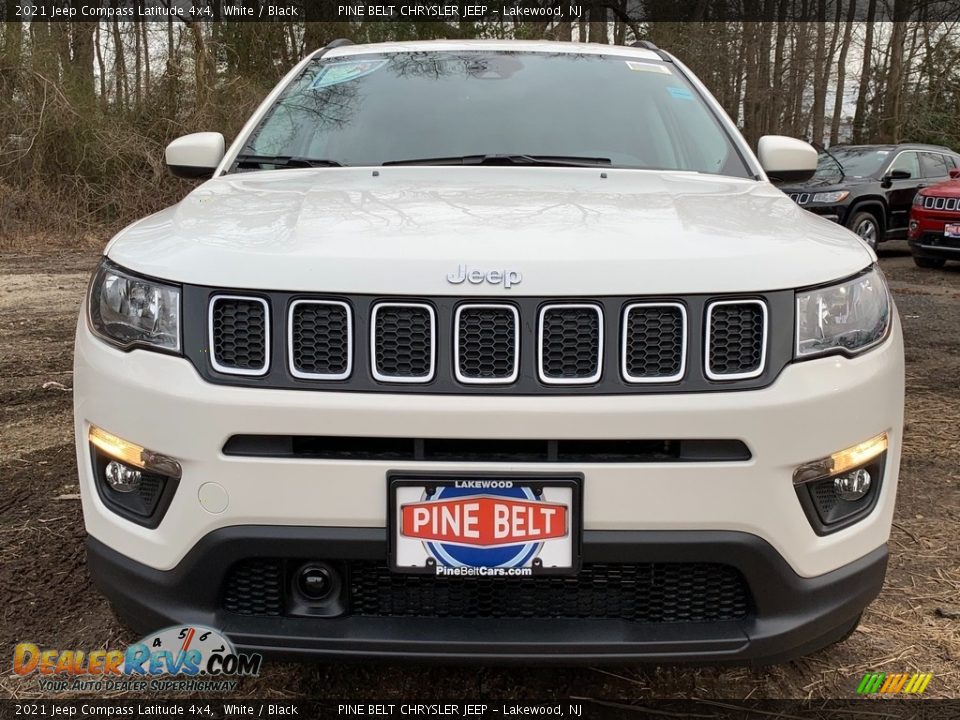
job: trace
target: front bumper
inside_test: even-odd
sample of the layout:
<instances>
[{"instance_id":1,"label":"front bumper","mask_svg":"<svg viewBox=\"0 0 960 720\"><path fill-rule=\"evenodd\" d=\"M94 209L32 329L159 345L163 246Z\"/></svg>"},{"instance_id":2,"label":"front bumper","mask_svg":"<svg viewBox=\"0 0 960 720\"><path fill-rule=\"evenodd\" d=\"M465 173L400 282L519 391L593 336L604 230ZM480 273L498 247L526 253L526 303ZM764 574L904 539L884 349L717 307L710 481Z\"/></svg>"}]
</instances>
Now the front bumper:
<instances>
[{"instance_id":1,"label":"front bumper","mask_svg":"<svg viewBox=\"0 0 960 720\"><path fill-rule=\"evenodd\" d=\"M721 562L739 569L752 591L751 614L741 620L710 622L635 623L611 619L481 619L409 617L248 617L222 610L220 589L228 568L241 559L279 554L294 559L335 557L341 560L376 560L386 556L386 535L380 529L246 526L220 529L207 536L173 569L161 572L133 561L95 539L88 539L88 565L96 585L109 597L122 619L143 634L171 624L198 623L222 629L241 650L281 655L353 659L369 657L459 661L618 662L776 663L801 656L841 639L857 621L860 612L881 590L887 561L885 544L844 567L815 578L800 578L771 546L753 535L731 532L586 531L583 546L583 562Z\"/></svg>"},{"instance_id":2,"label":"front bumper","mask_svg":"<svg viewBox=\"0 0 960 720\"><path fill-rule=\"evenodd\" d=\"M943 232L943 224L941 223L939 232L922 231L917 237L908 240L909 249L914 256L926 258L954 260L960 259L960 238L946 238Z\"/></svg>"},{"instance_id":3,"label":"front bumper","mask_svg":"<svg viewBox=\"0 0 960 720\"><path fill-rule=\"evenodd\" d=\"M88 541L88 563L93 578L129 623L142 631L189 621L222 628L241 648L344 657L399 656L420 658L561 661L621 661L774 662L806 653L842 637L882 585L897 484L903 417L903 350L899 321L895 319L890 339L859 358L828 357L787 366L771 386L750 391L618 396L471 396L289 391L221 386L204 382L186 359L138 350L125 354L101 343L80 323L75 354L75 415L80 486ZM386 558L387 476L387 472L527 472L583 474L583 563L717 563L735 567L749 588L749 613L718 621L652 622L593 617L389 617L347 612L336 617L246 616L224 609L224 581L236 561L254 558L323 559L342 564L349 578L351 560L383 562ZM228 456L223 452L224 442L236 434L499 439L733 439L747 444L750 460L578 464L566 463L430 462ZM873 512L851 526L819 537L804 512L791 481L796 467L884 432L890 437L883 480ZM148 529L118 515L105 505L95 489L88 435L91 424L178 460L184 472L160 525ZM204 501L215 483L216 507Z\"/></svg>"},{"instance_id":4,"label":"front bumper","mask_svg":"<svg viewBox=\"0 0 960 720\"><path fill-rule=\"evenodd\" d=\"M753 534L770 544L796 573L806 578L821 575L865 556L887 541L893 514L902 431L904 370L900 326L896 318L889 341L855 360L834 356L787 366L771 387L751 391L617 396L440 396L270 390L206 384L185 359L138 350L123 354L79 328L75 357L75 418L81 494L86 528L93 537L140 563L161 570L173 569L200 540L219 528L250 525L384 528L387 514L387 472L527 472L584 474L583 523L584 530L723 530ZM290 435L500 439L732 439L744 442L753 456L747 461L571 464L567 463L411 462L225 456L221 448L233 434L275 434ZM882 490L872 514L851 527L821 537L814 532L799 502L791 478L796 467L886 431L890 443ZM121 517L105 505L96 492L87 437L91 423L179 461L184 473L160 526L150 530ZM210 484L218 485L216 507L201 501Z\"/></svg>"},{"instance_id":5,"label":"front bumper","mask_svg":"<svg viewBox=\"0 0 960 720\"><path fill-rule=\"evenodd\" d=\"M803 208L808 211L823 218L842 225L844 222L849 210L849 206L839 205L804 205Z\"/></svg>"}]
</instances>

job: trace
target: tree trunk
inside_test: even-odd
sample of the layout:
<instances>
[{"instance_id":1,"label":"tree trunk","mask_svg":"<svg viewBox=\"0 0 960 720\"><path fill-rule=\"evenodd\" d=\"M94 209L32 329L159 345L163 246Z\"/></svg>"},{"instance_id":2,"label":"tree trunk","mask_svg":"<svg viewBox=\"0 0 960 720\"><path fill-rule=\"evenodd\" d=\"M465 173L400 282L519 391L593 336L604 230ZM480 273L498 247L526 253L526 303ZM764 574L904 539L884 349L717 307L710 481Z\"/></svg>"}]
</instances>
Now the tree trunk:
<instances>
[{"instance_id":1,"label":"tree trunk","mask_svg":"<svg viewBox=\"0 0 960 720\"><path fill-rule=\"evenodd\" d=\"M847 14L837 67L837 73L836 92L830 132L830 145L833 146L839 142L839 132L842 116L844 98L847 57L852 35L853 24L856 16L857 0L848 0L850 3Z\"/></svg>"},{"instance_id":2,"label":"tree trunk","mask_svg":"<svg viewBox=\"0 0 960 720\"><path fill-rule=\"evenodd\" d=\"M192 22L190 26L193 41L194 57L194 75L196 99L195 110L200 110L205 106L208 96L208 83L209 65L207 51L203 33L204 24L200 22Z\"/></svg>"},{"instance_id":3,"label":"tree trunk","mask_svg":"<svg viewBox=\"0 0 960 720\"><path fill-rule=\"evenodd\" d=\"M150 59L150 45L148 35L148 28L152 23L143 22L138 24L142 35L143 61L143 93L144 97L150 97L151 82Z\"/></svg>"},{"instance_id":4,"label":"tree trunk","mask_svg":"<svg viewBox=\"0 0 960 720\"><path fill-rule=\"evenodd\" d=\"M96 25L94 41L95 53L95 57L99 74L100 98L101 106L106 109L108 102L108 93L106 83L106 73L105 64L102 51L102 42L99 21Z\"/></svg>"},{"instance_id":5,"label":"tree trunk","mask_svg":"<svg viewBox=\"0 0 960 720\"><path fill-rule=\"evenodd\" d=\"M825 111L825 100L829 75L827 68L826 51L826 22L817 22L816 42L814 62L814 72L813 103L811 111L812 122L811 139L815 144L822 144L823 140L825 121L824 117ZM819 17L823 17L826 12L826 0L819 0L818 7Z\"/></svg>"},{"instance_id":6,"label":"tree trunk","mask_svg":"<svg viewBox=\"0 0 960 720\"><path fill-rule=\"evenodd\" d=\"M63 69L68 70L70 78L70 86L68 90L72 99L79 104L89 106L95 102L94 79L94 48L93 37L96 23L88 22L69 22L69 60Z\"/></svg>"},{"instance_id":7,"label":"tree trunk","mask_svg":"<svg viewBox=\"0 0 960 720\"><path fill-rule=\"evenodd\" d=\"M877 0L869 0L867 15L865 24L865 37L863 51L863 58L856 106L853 125L853 142L859 144L865 142L866 108L869 87L873 47L873 32L876 13Z\"/></svg>"},{"instance_id":8,"label":"tree trunk","mask_svg":"<svg viewBox=\"0 0 960 720\"><path fill-rule=\"evenodd\" d=\"M771 126L777 133L782 133L784 126L783 108L784 104L784 77L785 47L789 27L785 20L787 8L787 0L780 0L778 8L778 16L775 25L777 34L774 52L774 64L772 77Z\"/></svg>"},{"instance_id":9,"label":"tree trunk","mask_svg":"<svg viewBox=\"0 0 960 720\"><path fill-rule=\"evenodd\" d=\"M141 36L140 29L134 25L134 35L135 41L134 46L135 55L134 62L135 66L134 73L134 102L136 110L139 111L141 107L141 103L142 99L141 94L142 70L141 49Z\"/></svg>"},{"instance_id":10,"label":"tree trunk","mask_svg":"<svg viewBox=\"0 0 960 720\"><path fill-rule=\"evenodd\" d=\"M114 66L116 82L116 104L121 109L126 109L128 106L128 99L126 69L125 52L118 19L114 18L112 25L113 26L114 54Z\"/></svg>"},{"instance_id":11,"label":"tree trunk","mask_svg":"<svg viewBox=\"0 0 960 720\"><path fill-rule=\"evenodd\" d=\"M899 141L901 98L904 72L903 71L904 45L906 38L906 21L894 20L890 43L890 57L880 130L880 136L881 142L894 143ZM903 0L895 0L894 7L894 18L902 16L902 10Z\"/></svg>"},{"instance_id":12,"label":"tree trunk","mask_svg":"<svg viewBox=\"0 0 960 720\"><path fill-rule=\"evenodd\" d=\"M606 7L598 4L595 4L590 7L589 14L590 19L589 26L589 41L595 43L608 44L606 16Z\"/></svg>"}]
</instances>

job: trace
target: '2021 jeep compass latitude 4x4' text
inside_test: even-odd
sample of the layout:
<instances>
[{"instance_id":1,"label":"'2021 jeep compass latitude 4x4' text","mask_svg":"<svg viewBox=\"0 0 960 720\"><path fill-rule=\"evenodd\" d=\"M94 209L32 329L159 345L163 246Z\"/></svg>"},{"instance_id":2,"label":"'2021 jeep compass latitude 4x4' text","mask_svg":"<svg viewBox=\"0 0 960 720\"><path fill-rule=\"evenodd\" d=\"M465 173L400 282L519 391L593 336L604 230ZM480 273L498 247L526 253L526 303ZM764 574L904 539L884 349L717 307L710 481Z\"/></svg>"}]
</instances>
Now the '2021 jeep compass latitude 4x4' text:
<instances>
[{"instance_id":1,"label":"'2021 jeep compass latitude 4x4' text","mask_svg":"<svg viewBox=\"0 0 960 720\"><path fill-rule=\"evenodd\" d=\"M817 163L814 149L790 137L764 137L755 156L714 99L679 61L657 48L544 43L439 41L361 46L336 43L303 60L272 92L228 149L215 132L185 136L167 148L167 162L177 174L209 178L176 205L128 226L110 242L91 283L76 336L75 423L90 572L124 620L140 630L190 622L221 628L239 648L344 657L383 656L450 659L776 661L842 639L882 585L898 474L903 404L903 357L900 324L873 252L847 230L804 211L768 182L806 177Z\"/></svg>"}]
</instances>

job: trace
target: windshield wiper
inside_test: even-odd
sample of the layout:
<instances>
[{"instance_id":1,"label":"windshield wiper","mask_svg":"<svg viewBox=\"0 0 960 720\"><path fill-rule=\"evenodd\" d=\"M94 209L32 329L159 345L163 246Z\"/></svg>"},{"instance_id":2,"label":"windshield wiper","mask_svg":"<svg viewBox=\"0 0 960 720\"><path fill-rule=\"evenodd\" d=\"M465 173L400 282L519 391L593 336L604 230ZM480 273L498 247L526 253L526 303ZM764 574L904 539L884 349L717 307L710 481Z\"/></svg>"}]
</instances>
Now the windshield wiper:
<instances>
[{"instance_id":1,"label":"windshield wiper","mask_svg":"<svg viewBox=\"0 0 960 720\"><path fill-rule=\"evenodd\" d=\"M272 165L282 168L332 167L344 167L343 163L335 160L304 157L300 156L280 155L270 156L266 155L240 154L235 158L235 166L240 167L245 167L267 165Z\"/></svg>"},{"instance_id":2,"label":"windshield wiper","mask_svg":"<svg viewBox=\"0 0 960 720\"><path fill-rule=\"evenodd\" d=\"M841 176L842 181L845 177L845 173L842 165L840 162L829 150L818 143L814 143L814 147L825 154L836 164Z\"/></svg>"},{"instance_id":3,"label":"windshield wiper","mask_svg":"<svg viewBox=\"0 0 960 720\"><path fill-rule=\"evenodd\" d=\"M570 156L555 156L516 154L484 154L460 156L410 159L384 162L382 166L411 165L521 165L544 166L585 167L608 166L612 163L610 158Z\"/></svg>"}]
</instances>

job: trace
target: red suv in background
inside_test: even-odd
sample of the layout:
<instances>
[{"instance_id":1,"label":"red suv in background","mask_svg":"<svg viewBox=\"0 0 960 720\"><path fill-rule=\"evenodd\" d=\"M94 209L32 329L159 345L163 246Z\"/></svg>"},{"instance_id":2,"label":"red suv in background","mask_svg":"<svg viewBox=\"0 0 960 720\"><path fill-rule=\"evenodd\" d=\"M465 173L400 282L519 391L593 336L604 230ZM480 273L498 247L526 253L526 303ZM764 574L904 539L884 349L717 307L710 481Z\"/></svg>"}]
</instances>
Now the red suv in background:
<instances>
[{"instance_id":1,"label":"red suv in background","mask_svg":"<svg viewBox=\"0 0 960 720\"><path fill-rule=\"evenodd\" d=\"M960 169L950 170L951 180L919 190L913 201L909 223L908 240L911 252L917 266L925 268L941 268L947 260L960 260Z\"/></svg>"}]
</instances>

